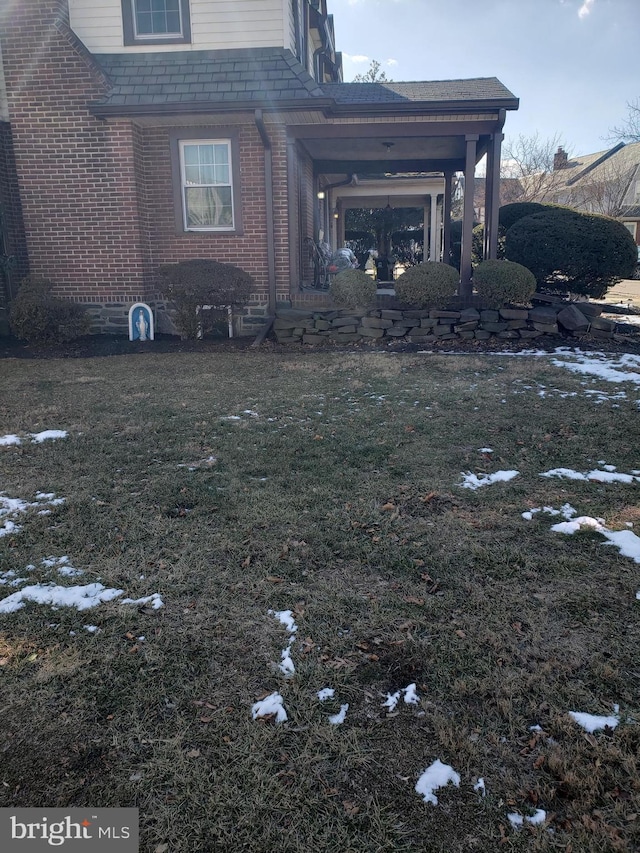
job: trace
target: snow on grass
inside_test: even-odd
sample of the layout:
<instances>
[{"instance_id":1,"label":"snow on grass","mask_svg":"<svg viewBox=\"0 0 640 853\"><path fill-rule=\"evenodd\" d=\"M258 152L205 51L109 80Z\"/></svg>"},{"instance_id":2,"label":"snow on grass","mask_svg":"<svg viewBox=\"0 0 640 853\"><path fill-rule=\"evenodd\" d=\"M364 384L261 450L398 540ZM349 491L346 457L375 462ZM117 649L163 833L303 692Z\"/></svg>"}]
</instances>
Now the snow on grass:
<instances>
[{"instance_id":1,"label":"snow on grass","mask_svg":"<svg viewBox=\"0 0 640 853\"><path fill-rule=\"evenodd\" d=\"M570 711L569 714L579 725L589 733L593 733L596 731L605 729L607 727L613 730L618 724L620 719L616 716L601 716L580 712Z\"/></svg>"},{"instance_id":2,"label":"snow on grass","mask_svg":"<svg viewBox=\"0 0 640 853\"><path fill-rule=\"evenodd\" d=\"M99 583L93 583L81 586L65 587L51 583L30 585L25 587L0 601L0 614L12 613L24 607L27 602L48 605L56 609L62 607L75 607L78 611L82 611L93 608L104 602L110 601L123 594L123 590L114 588L110 589Z\"/></svg>"},{"instance_id":3,"label":"snow on grass","mask_svg":"<svg viewBox=\"0 0 640 853\"><path fill-rule=\"evenodd\" d=\"M581 516L570 521L561 522L551 527L551 531L571 535L583 529L594 531L602 535L607 539L606 543L618 548L621 555L632 559L635 563L640 563L640 538L630 530L612 531L605 526L603 519L586 516Z\"/></svg>"},{"instance_id":4,"label":"snow on grass","mask_svg":"<svg viewBox=\"0 0 640 853\"><path fill-rule=\"evenodd\" d=\"M392 694L388 693L385 701L382 706L389 709L389 713L393 712L396 708L402 696L406 704L419 704L419 698L416 691L416 684L412 683L406 687L399 690Z\"/></svg>"},{"instance_id":5,"label":"snow on grass","mask_svg":"<svg viewBox=\"0 0 640 853\"><path fill-rule=\"evenodd\" d=\"M349 708L349 704L347 703L342 705L339 712L331 716L329 716L328 721L331 725L339 725L343 723L346 717L347 712Z\"/></svg>"},{"instance_id":6,"label":"snow on grass","mask_svg":"<svg viewBox=\"0 0 640 853\"><path fill-rule=\"evenodd\" d=\"M30 433L31 438L33 443L41 443L47 440L54 440L67 437L68 436L68 432L64 430L59 430L52 429L48 430L45 430L38 433Z\"/></svg>"},{"instance_id":7,"label":"snow on grass","mask_svg":"<svg viewBox=\"0 0 640 853\"><path fill-rule=\"evenodd\" d=\"M335 696L335 690L332 688L326 687L317 692L317 697L319 701L323 702Z\"/></svg>"},{"instance_id":8,"label":"snow on grass","mask_svg":"<svg viewBox=\"0 0 640 853\"><path fill-rule=\"evenodd\" d=\"M275 723L281 723L287 721L288 717L283 704L283 698L279 693L275 692L255 703L252 707L252 717L254 720L263 717L275 716Z\"/></svg>"},{"instance_id":9,"label":"snow on grass","mask_svg":"<svg viewBox=\"0 0 640 853\"><path fill-rule=\"evenodd\" d=\"M290 610L277 611L269 610L268 613L276 618L286 629L290 636L289 642L286 648L281 651L281 660L278 667L285 677L290 677L295 674L295 667L290 655L290 651L292 646L295 641L295 634L297 631L297 626L293 617L293 612Z\"/></svg>"},{"instance_id":10,"label":"snow on grass","mask_svg":"<svg viewBox=\"0 0 640 853\"><path fill-rule=\"evenodd\" d=\"M511 824L514 828L518 828L522 827L524 822L534 825L538 825L542 823L546 820L546 811L542 809L536 809L533 815L526 815L524 816L518 813L509 813L507 816Z\"/></svg>"},{"instance_id":11,"label":"snow on grass","mask_svg":"<svg viewBox=\"0 0 640 853\"><path fill-rule=\"evenodd\" d=\"M640 384L640 357L632 354L624 354L617 356L600 352L587 353L579 350L572 350L568 348L556 348L556 354L563 356L550 359L553 365L581 374L593 376L612 383L629 382Z\"/></svg>"},{"instance_id":12,"label":"snow on grass","mask_svg":"<svg viewBox=\"0 0 640 853\"><path fill-rule=\"evenodd\" d=\"M558 510L550 506L537 507L521 513L521 517L527 520L531 520L534 514L541 513L553 516L562 515L566 520L570 519L578 513L570 504L566 503Z\"/></svg>"},{"instance_id":13,"label":"snow on grass","mask_svg":"<svg viewBox=\"0 0 640 853\"><path fill-rule=\"evenodd\" d=\"M481 487L489 485L498 482L506 482L518 476L519 472L515 470L503 470L488 474L483 474L477 475L470 472L465 473L461 472L463 479L462 483L458 484L463 488L475 490Z\"/></svg>"},{"instance_id":14,"label":"snow on grass","mask_svg":"<svg viewBox=\"0 0 640 853\"><path fill-rule=\"evenodd\" d=\"M486 797L486 788L484 780L481 776L473 786L473 791L479 791L482 797Z\"/></svg>"},{"instance_id":15,"label":"snow on grass","mask_svg":"<svg viewBox=\"0 0 640 853\"><path fill-rule=\"evenodd\" d=\"M477 449L479 450L477 451L484 454L490 454L494 452L492 448L485 447Z\"/></svg>"},{"instance_id":16,"label":"snow on grass","mask_svg":"<svg viewBox=\"0 0 640 853\"><path fill-rule=\"evenodd\" d=\"M98 632L100 630L98 626L94 625L83 625L83 629L90 633L94 634Z\"/></svg>"},{"instance_id":17,"label":"snow on grass","mask_svg":"<svg viewBox=\"0 0 640 853\"><path fill-rule=\"evenodd\" d=\"M121 600L120 604L125 604L141 606L148 604L150 605L152 609L159 609L163 607L164 603L159 593L153 593L153 594L136 599L127 598Z\"/></svg>"},{"instance_id":18,"label":"snow on grass","mask_svg":"<svg viewBox=\"0 0 640 853\"><path fill-rule=\"evenodd\" d=\"M460 783L460 778L459 774L455 772L451 766L444 764L439 760L437 760L424 771L419 778L415 786L415 791L423 797L424 801L436 805L438 804L438 799L434 792L437 788L446 787L450 781L454 786L459 787Z\"/></svg>"},{"instance_id":19,"label":"snow on grass","mask_svg":"<svg viewBox=\"0 0 640 853\"><path fill-rule=\"evenodd\" d=\"M62 607L73 607L80 611L90 609L124 595L124 590L106 587L99 583L71 586L65 586L52 582L31 584L0 600L0 613L13 613L23 608L28 602L50 606L56 609ZM68 556L64 555L60 557L50 556L39 561L44 569L53 569L64 577L75 577L84 574L83 570L73 567ZM121 599L120 604L150 604L154 610L163 606L163 602L158 592L139 599ZM15 572L11 570L0 575L0 585L16 586L20 583L28 583L28 578L17 578ZM36 571L36 564L30 564L25 567L25 571Z\"/></svg>"},{"instance_id":20,"label":"snow on grass","mask_svg":"<svg viewBox=\"0 0 640 853\"><path fill-rule=\"evenodd\" d=\"M7 434L0 437L0 446L20 445L21 441L20 437L14 434Z\"/></svg>"},{"instance_id":21,"label":"snow on grass","mask_svg":"<svg viewBox=\"0 0 640 853\"><path fill-rule=\"evenodd\" d=\"M36 495L36 502L31 502L18 498L10 498L4 493L0 493L0 537L20 532L22 526L16 523L20 516L24 514L31 508L37 508L41 511L37 514L44 514L50 512L50 510L42 510L42 507L58 506L65 502L65 498L56 498L54 493L48 493L38 492Z\"/></svg>"},{"instance_id":22,"label":"snow on grass","mask_svg":"<svg viewBox=\"0 0 640 853\"><path fill-rule=\"evenodd\" d=\"M611 483L618 482L627 484L631 484L635 482L640 482L640 476L632 473L627 474L621 473L615 471L595 469L586 473L582 473L569 468L560 467L541 473L539 476L547 478L556 478L598 482L603 483ZM606 466L608 469L614 466Z\"/></svg>"}]
</instances>

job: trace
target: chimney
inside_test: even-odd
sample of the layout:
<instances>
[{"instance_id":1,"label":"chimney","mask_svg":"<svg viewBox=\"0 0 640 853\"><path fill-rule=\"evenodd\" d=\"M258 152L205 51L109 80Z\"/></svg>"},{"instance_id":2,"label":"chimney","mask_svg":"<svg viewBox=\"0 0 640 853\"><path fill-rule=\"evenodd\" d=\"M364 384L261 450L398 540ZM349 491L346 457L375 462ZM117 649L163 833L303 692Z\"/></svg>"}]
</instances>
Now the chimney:
<instances>
[{"instance_id":1,"label":"chimney","mask_svg":"<svg viewBox=\"0 0 640 853\"><path fill-rule=\"evenodd\" d=\"M553 167L553 171L561 170L567 167L568 163L568 156L561 145L558 150L554 155Z\"/></svg>"}]
</instances>

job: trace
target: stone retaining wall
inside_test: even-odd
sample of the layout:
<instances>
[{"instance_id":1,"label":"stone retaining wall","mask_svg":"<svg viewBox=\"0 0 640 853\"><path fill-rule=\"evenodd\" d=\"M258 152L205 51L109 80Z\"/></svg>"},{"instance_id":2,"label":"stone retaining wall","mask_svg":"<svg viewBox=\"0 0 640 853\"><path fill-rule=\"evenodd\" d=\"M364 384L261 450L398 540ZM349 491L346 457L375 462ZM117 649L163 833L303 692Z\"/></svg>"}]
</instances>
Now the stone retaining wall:
<instances>
[{"instance_id":1,"label":"stone retaining wall","mask_svg":"<svg viewBox=\"0 0 640 853\"><path fill-rule=\"evenodd\" d=\"M421 310L376 308L366 311L350 309L323 310L301 309L278 309L273 327L278 342L311 344L336 343L352 343L368 340L405 338L411 342L428 343L451 340L486 340L495 337L502 340L534 339L544 335L569 334L578 338L588 334L595 338L612 338L615 331L615 322L600 317L602 306L590 303L565 304L531 308L503 308L499 310L468 308L460 310Z\"/></svg>"}]
</instances>

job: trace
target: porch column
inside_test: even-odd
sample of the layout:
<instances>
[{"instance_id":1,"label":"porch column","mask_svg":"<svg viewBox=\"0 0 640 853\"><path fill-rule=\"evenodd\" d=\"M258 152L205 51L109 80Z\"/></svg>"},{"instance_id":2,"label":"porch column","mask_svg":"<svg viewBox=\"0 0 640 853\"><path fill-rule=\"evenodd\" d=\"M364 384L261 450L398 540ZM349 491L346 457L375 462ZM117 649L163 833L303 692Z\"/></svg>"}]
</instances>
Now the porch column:
<instances>
[{"instance_id":1,"label":"porch column","mask_svg":"<svg viewBox=\"0 0 640 853\"><path fill-rule=\"evenodd\" d=\"M430 209L425 203L423 211L423 261L431 260L429 245L429 231L430 213Z\"/></svg>"},{"instance_id":2,"label":"porch column","mask_svg":"<svg viewBox=\"0 0 640 853\"><path fill-rule=\"evenodd\" d=\"M493 135L488 151L485 193L485 258L496 259L497 255L500 197L500 181L501 147L504 136L501 132Z\"/></svg>"},{"instance_id":3,"label":"porch column","mask_svg":"<svg viewBox=\"0 0 640 853\"><path fill-rule=\"evenodd\" d=\"M438 241L437 212L437 194L431 193L430 196L430 240L429 259L433 261L438 261L439 259L437 251Z\"/></svg>"},{"instance_id":4,"label":"porch column","mask_svg":"<svg viewBox=\"0 0 640 853\"><path fill-rule=\"evenodd\" d=\"M470 299L472 292L471 280L472 276L472 237L474 213L474 204L475 172L477 144L479 135L465 135L466 152L464 176L465 180L464 193L463 219L460 273L461 279L459 296L465 299Z\"/></svg>"},{"instance_id":5,"label":"porch column","mask_svg":"<svg viewBox=\"0 0 640 853\"><path fill-rule=\"evenodd\" d=\"M443 205L443 262L449 264L451 259L450 257L451 247L451 226L452 186L453 172L444 172L445 181L445 185Z\"/></svg>"}]
</instances>

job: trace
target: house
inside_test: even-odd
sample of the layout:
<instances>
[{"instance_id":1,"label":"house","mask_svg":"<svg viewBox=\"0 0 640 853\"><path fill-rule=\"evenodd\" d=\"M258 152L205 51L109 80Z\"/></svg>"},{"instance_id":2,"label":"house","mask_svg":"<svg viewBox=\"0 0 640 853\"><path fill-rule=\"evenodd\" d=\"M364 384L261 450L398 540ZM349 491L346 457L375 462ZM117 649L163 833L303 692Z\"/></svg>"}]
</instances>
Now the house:
<instances>
[{"instance_id":1,"label":"house","mask_svg":"<svg viewBox=\"0 0 640 853\"><path fill-rule=\"evenodd\" d=\"M560 146L554 157L553 170L547 174L541 187L545 202L563 205L583 212L598 214L620 219L634 237L636 244L640 246L640 142L626 144L621 142L609 149L586 155L571 157Z\"/></svg>"},{"instance_id":2,"label":"house","mask_svg":"<svg viewBox=\"0 0 640 853\"><path fill-rule=\"evenodd\" d=\"M248 334L281 304L323 304L326 295L301 289L312 280L305 238L325 233L340 239L339 207L356 196L366 207L368 199L340 188L358 185L358 174L435 173L441 177L410 203L425 205L431 222L441 216L442 246L432 245L434 255L448 257L451 185L454 173L462 171L471 187L476 163L487 154L487 255L496 256L500 148L506 112L518 108L517 98L496 78L405 83L343 83L332 18L322 0L90 0L4 0L0 23L0 45L3 73L0 126L7 176L0 175L0 200L12 241L21 227L25 247L14 247L24 269L54 281L57 294L90 306L95 330L126 330L128 306L137 301L149 301L156 313L156 328L164 329L164 305L158 297L155 271L159 265L202 256L239 265L254 277L255 289L242 324ZM473 197L465 198L461 296L470 295Z\"/></svg>"}]
</instances>

